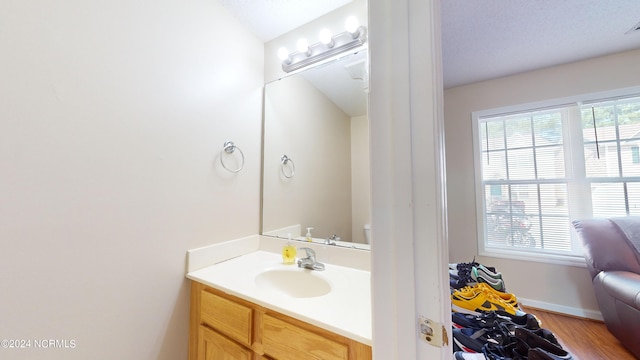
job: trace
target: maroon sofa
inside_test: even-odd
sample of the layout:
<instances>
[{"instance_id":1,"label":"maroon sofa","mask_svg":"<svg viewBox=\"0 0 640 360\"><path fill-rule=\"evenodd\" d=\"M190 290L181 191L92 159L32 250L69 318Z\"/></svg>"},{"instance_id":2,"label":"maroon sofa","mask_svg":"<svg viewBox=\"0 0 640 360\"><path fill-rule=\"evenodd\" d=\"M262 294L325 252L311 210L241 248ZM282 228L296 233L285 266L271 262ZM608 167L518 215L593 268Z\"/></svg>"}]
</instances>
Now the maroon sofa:
<instances>
[{"instance_id":1,"label":"maroon sofa","mask_svg":"<svg viewBox=\"0 0 640 360\"><path fill-rule=\"evenodd\" d=\"M588 271L592 278L594 290L598 304L608 330L627 348L640 360L640 217L620 217L616 218L596 218L572 221L582 242Z\"/></svg>"}]
</instances>

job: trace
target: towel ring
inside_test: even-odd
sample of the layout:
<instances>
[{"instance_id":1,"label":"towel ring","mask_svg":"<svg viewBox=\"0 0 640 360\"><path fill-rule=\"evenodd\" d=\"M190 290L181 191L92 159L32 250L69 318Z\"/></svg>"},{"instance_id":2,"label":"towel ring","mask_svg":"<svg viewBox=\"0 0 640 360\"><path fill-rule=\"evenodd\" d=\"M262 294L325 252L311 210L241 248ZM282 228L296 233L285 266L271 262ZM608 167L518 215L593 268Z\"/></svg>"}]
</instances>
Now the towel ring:
<instances>
[{"instance_id":1,"label":"towel ring","mask_svg":"<svg viewBox=\"0 0 640 360\"><path fill-rule=\"evenodd\" d=\"M241 157L241 161L240 165L237 169L233 169L228 167L225 164L223 158L224 158L224 154L225 153L221 152L220 157L220 161L222 166L227 170L234 173L237 173L243 169L245 161L244 155L241 149L234 144L233 141L225 141L223 148L224 152L230 155L234 153L236 149L239 151Z\"/></svg>"},{"instance_id":2,"label":"towel ring","mask_svg":"<svg viewBox=\"0 0 640 360\"><path fill-rule=\"evenodd\" d=\"M281 160L281 171L284 177L287 178L292 178L295 174L295 164L291 158L290 158L286 155L282 155ZM284 168L288 168L290 169L290 173L288 175Z\"/></svg>"}]
</instances>

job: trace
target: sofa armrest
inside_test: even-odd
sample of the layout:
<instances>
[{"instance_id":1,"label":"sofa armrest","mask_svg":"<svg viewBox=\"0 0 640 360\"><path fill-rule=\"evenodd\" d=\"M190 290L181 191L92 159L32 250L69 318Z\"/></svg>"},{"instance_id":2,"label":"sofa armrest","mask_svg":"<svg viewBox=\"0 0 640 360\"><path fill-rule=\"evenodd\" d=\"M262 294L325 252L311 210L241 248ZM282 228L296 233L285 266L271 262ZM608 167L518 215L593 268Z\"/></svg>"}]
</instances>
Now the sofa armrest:
<instances>
[{"instance_id":1,"label":"sofa armrest","mask_svg":"<svg viewBox=\"0 0 640 360\"><path fill-rule=\"evenodd\" d=\"M636 309L640 310L640 274L620 271L603 271L596 277L596 281L600 281L605 292L612 297L619 300Z\"/></svg>"},{"instance_id":2,"label":"sofa armrest","mask_svg":"<svg viewBox=\"0 0 640 360\"><path fill-rule=\"evenodd\" d=\"M624 231L610 219L600 218L592 218L590 219L572 221L582 243L586 262L593 279L600 271L625 271L640 274L640 255L630 242ZM640 225L640 217L638 222Z\"/></svg>"}]
</instances>

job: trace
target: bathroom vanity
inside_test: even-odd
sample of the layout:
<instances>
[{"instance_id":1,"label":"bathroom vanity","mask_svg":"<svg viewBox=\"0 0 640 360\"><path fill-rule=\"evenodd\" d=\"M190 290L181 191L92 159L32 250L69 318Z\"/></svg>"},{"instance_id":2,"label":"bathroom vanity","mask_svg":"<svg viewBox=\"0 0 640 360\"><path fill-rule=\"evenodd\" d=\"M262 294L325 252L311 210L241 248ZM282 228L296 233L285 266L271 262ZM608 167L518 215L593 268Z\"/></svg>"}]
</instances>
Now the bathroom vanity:
<instances>
[{"instance_id":1,"label":"bathroom vanity","mask_svg":"<svg viewBox=\"0 0 640 360\"><path fill-rule=\"evenodd\" d=\"M231 257L188 272L187 276L191 280L191 297L189 351L189 360L232 359L320 359L324 360L341 359L372 359L371 342L370 271L327 263L324 271L316 271L282 264L281 255L264 249L267 245L251 240L253 248L234 249L229 251L219 249L209 251L219 256ZM341 263L341 252L350 250L317 246L318 259L329 258ZM281 243L276 239L265 239L270 244L272 250L278 249ZM351 252L344 259L353 257Z\"/></svg>"},{"instance_id":2,"label":"bathroom vanity","mask_svg":"<svg viewBox=\"0 0 640 360\"><path fill-rule=\"evenodd\" d=\"M371 359L371 347L367 345L247 301L194 281L192 282L191 299L190 360L239 359L289 359L293 360L306 359Z\"/></svg>"}]
</instances>

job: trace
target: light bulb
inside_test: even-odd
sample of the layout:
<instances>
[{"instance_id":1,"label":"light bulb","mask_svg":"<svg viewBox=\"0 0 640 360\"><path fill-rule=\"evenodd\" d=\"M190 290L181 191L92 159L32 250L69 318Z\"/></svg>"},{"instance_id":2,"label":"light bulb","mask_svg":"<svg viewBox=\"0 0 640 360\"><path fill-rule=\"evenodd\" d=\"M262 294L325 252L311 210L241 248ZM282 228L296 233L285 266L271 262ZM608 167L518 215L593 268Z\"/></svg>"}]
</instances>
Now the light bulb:
<instances>
[{"instance_id":1,"label":"light bulb","mask_svg":"<svg viewBox=\"0 0 640 360\"><path fill-rule=\"evenodd\" d=\"M359 23L358 19L354 16L350 16L346 19L345 23L345 27L348 32L352 34L354 34L358 31Z\"/></svg>"},{"instance_id":2,"label":"light bulb","mask_svg":"<svg viewBox=\"0 0 640 360\"><path fill-rule=\"evenodd\" d=\"M299 52L304 53L308 52L309 48L309 44L307 40L304 38L300 38L297 42L297 48Z\"/></svg>"},{"instance_id":3,"label":"light bulb","mask_svg":"<svg viewBox=\"0 0 640 360\"><path fill-rule=\"evenodd\" d=\"M277 54L279 59L285 61L283 60L287 60L289 58L289 54L288 50L284 47L280 47L282 48L279 48Z\"/></svg>"},{"instance_id":4,"label":"light bulb","mask_svg":"<svg viewBox=\"0 0 640 360\"><path fill-rule=\"evenodd\" d=\"M323 44L328 45L332 44L333 40L332 38L332 34L330 30L325 28L326 29L322 29L319 34L319 39Z\"/></svg>"}]
</instances>

